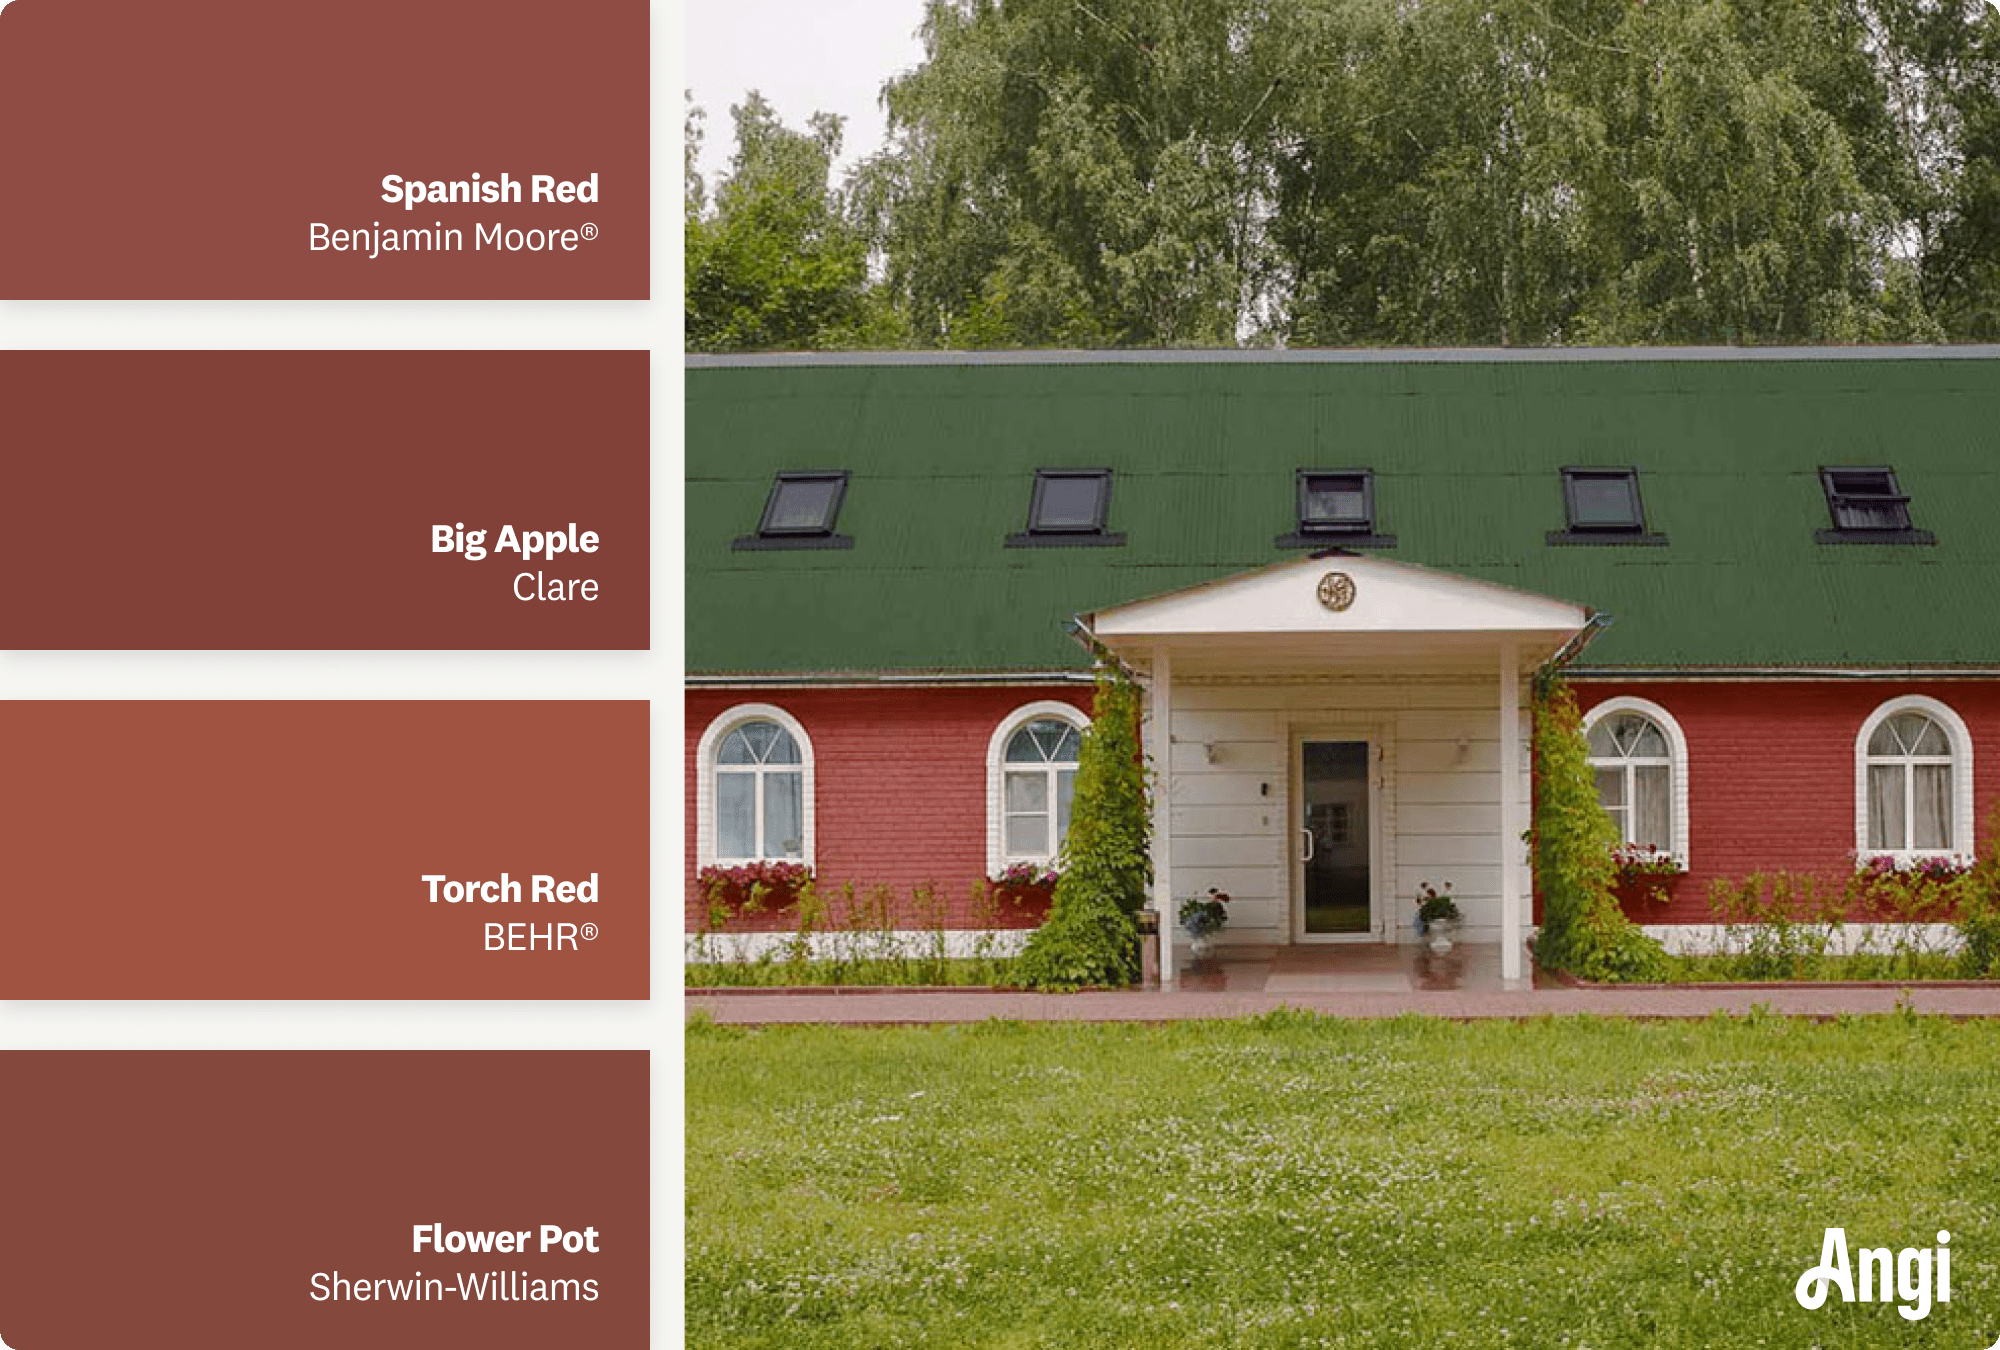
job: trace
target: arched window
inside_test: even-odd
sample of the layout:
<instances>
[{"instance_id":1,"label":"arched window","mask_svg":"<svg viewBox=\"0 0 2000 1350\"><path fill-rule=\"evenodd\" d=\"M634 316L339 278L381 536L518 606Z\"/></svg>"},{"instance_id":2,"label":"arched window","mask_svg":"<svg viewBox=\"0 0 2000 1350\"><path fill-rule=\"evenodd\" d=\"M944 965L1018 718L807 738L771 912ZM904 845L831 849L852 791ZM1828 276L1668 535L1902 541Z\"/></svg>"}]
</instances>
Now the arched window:
<instances>
[{"instance_id":1,"label":"arched window","mask_svg":"<svg viewBox=\"0 0 2000 1350\"><path fill-rule=\"evenodd\" d=\"M1640 698L1620 697L1603 701L1583 718L1600 801L1617 825L1620 841L1671 856L1685 869L1688 857L1687 747L1679 724L1659 705Z\"/></svg>"},{"instance_id":2,"label":"arched window","mask_svg":"<svg viewBox=\"0 0 2000 1350\"><path fill-rule=\"evenodd\" d=\"M1867 857L1889 856L1901 859L1969 854L1972 848L1971 739L1964 722L1948 706L1929 698L1910 696L1891 700L1875 710L1857 736L1857 854Z\"/></svg>"},{"instance_id":3,"label":"arched window","mask_svg":"<svg viewBox=\"0 0 2000 1350\"><path fill-rule=\"evenodd\" d=\"M1019 708L999 725L990 743L988 760L989 870L996 873L1013 862L1050 862L1061 853L1069 822L1083 728L1088 721L1074 705L1046 700Z\"/></svg>"},{"instance_id":4,"label":"arched window","mask_svg":"<svg viewBox=\"0 0 2000 1350\"><path fill-rule=\"evenodd\" d=\"M813 765L810 741L796 719L771 705L745 704L729 710L710 724L698 747L698 865L731 864L762 860L813 863Z\"/></svg>"}]
</instances>

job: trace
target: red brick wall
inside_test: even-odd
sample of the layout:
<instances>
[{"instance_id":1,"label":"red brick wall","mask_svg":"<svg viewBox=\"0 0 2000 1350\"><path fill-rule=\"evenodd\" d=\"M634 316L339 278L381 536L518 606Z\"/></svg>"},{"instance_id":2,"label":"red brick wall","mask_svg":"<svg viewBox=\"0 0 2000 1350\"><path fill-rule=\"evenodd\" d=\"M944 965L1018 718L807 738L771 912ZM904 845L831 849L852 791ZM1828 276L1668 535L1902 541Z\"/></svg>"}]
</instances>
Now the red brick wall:
<instances>
[{"instance_id":1,"label":"red brick wall","mask_svg":"<svg viewBox=\"0 0 2000 1350\"><path fill-rule=\"evenodd\" d=\"M715 717L741 703L766 703L783 709L802 724L813 745L816 778L815 861L822 894L830 897L849 880L861 887L890 886L903 901L917 885L934 885L954 927L975 926L970 890L986 874L987 748L998 723L1027 703L1056 699L1089 711L1091 690L1084 685L1012 687L690 690L686 697L686 920L690 932L701 922L701 904L696 887L697 833L695 815L699 739Z\"/></svg>"},{"instance_id":2,"label":"red brick wall","mask_svg":"<svg viewBox=\"0 0 2000 1350\"><path fill-rule=\"evenodd\" d=\"M1627 902L1627 912L1641 922L1712 922L1707 895L1713 880L1776 870L1817 873L1837 882L1848 874L1854 844L1854 743L1861 725L1881 703L1906 694L1925 694L1947 704L1965 720L1973 740L1975 816L1981 824L2000 789L2000 681L1601 682L1577 680L1573 687L1583 712L1611 696L1643 697L1669 710L1688 739L1690 873L1671 883L1669 903Z\"/></svg>"},{"instance_id":3,"label":"red brick wall","mask_svg":"<svg viewBox=\"0 0 2000 1350\"><path fill-rule=\"evenodd\" d=\"M1668 903L1634 902L1628 909L1642 923L1709 922L1708 893L1713 880L1779 870L1818 873L1836 882L1846 874L1854 842L1854 739L1863 721L1884 701L1905 694L1928 694L1958 711L1974 736L1975 812L1981 823L2000 790L2000 682L1786 681L1748 682L1578 681L1574 687L1583 710L1617 694L1644 697L1671 711L1688 739L1691 871L1671 883ZM1075 685L1048 687L895 688L691 691L686 697L686 916L690 930L700 922L700 903L695 886L697 745L712 719L738 703L765 702L783 708L802 723L813 743L817 773L816 860L823 893L831 895L848 880L863 888L888 884L903 901L917 885L934 885L954 926L974 926L969 890L986 869L986 749L996 725L1024 703L1056 698L1088 711L1089 689Z\"/></svg>"}]
</instances>

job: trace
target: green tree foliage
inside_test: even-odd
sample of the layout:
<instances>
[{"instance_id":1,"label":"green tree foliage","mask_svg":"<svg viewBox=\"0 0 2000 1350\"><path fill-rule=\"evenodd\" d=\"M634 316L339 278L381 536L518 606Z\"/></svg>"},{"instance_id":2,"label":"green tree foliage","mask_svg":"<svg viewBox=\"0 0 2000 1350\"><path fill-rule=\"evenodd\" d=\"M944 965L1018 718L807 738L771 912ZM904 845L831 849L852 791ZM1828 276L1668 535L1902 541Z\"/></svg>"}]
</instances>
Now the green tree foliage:
<instances>
[{"instance_id":1,"label":"green tree foliage","mask_svg":"<svg viewBox=\"0 0 2000 1350\"><path fill-rule=\"evenodd\" d=\"M1894 130L1894 152L1911 167L1903 217L1908 251L1918 262L1923 301L1952 340L2000 340L2000 19L1984 1L1962 4L1957 0L1856 0L1879 64L1887 73L1887 115Z\"/></svg>"},{"instance_id":2,"label":"green tree foliage","mask_svg":"<svg viewBox=\"0 0 2000 1350\"><path fill-rule=\"evenodd\" d=\"M930 345L1230 345L1254 313L1262 258L1257 249L1272 157L1270 108L1280 90L1282 23L1250 23L1252 7L1229 0L1176 3L1169 0L934 0L926 10L924 64L885 88L893 147L866 167L863 190L894 287L919 342Z\"/></svg>"},{"instance_id":3,"label":"green tree foliage","mask_svg":"<svg viewBox=\"0 0 2000 1350\"><path fill-rule=\"evenodd\" d=\"M1538 964L1595 981L1655 981L1664 979L1668 968L1664 949L1624 916L1611 889L1616 875L1611 850L1619 843L1615 826L1599 802L1580 714L1574 697L1559 679L1549 678L1538 683L1534 723L1534 814L1530 837L1535 883L1544 910L1535 948Z\"/></svg>"},{"instance_id":4,"label":"green tree foliage","mask_svg":"<svg viewBox=\"0 0 2000 1350\"><path fill-rule=\"evenodd\" d=\"M1061 989L1130 984L1135 978L1136 931L1131 916L1144 904L1151 878L1150 824L1143 768L1137 746L1138 692L1114 667L1099 668L1092 723L1082 739L1063 873L1056 887L1047 921L1031 935L1014 973L1019 982L1032 988Z\"/></svg>"},{"instance_id":5,"label":"green tree foliage","mask_svg":"<svg viewBox=\"0 0 2000 1350\"><path fill-rule=\"evenodd\" d=\"M1487 343L1844 341L1932 336L1915 295L1915 271L1895 253L1899 193L1908 180L1891 148L1885 86L1842 0L1728 0L1650 5L1580 0L1451 0L1381 21L1379 33L1336 26L1325 42L1360 46L1356 87L1314 87L1298 112L1303 150L1286 158L1274 240L1298 278L1289 331L1294 340Z\"/></svg>"},{"instance_id":6,"label":"green tree foliage","mask_svg":"<svg viewBox=\"0 0 2000 1350\"><path fill-rule=\"evenodd\" d=\"M842 140L840 118L816 113L805 133L783 127L770 105L754 91L732 111L737 146L730 167L710 195L694 165L702 138L701 109L689 107L684 133L685 293L687 349L709 352L897 345L899 336L890 311L868 284L866 238L846 217L844 196L830 185L830 170Z\"/></svg>"},{"instance_id":7,"label":"green tree foliage","mask_svg":"<svg viewBox=\"0 0 2000 1350\"><path fill-rule=\"evenodd\" d=\"M1992 337L2000 326L2000 22L1975 0L1124 0L930 0L923 65L887 85L891 145L864 166L853 191L913 340L920 345L1494 344L1857 341Z\"/></svg>"},{"instance_id":8,"label":"green tree foliage","mask_svg":"<svg viewBox=\"0 0 2000 1350\"><path fill-rule=\"evenodd\" d=\"M691 239L706 206L706 186L699 172L698 159L705 136L706 111L693 103L691 92L684 92L684 219Z\"/></svg>"}]
</instances>

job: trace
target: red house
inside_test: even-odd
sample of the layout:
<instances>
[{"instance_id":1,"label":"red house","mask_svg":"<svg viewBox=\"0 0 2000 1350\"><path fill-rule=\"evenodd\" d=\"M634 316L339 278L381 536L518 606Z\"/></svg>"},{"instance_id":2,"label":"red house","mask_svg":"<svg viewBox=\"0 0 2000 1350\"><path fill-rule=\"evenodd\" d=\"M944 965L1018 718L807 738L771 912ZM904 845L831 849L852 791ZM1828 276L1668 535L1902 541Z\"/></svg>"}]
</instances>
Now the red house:
<instances>
[{"instance_id":1,"label":"red house","mask_svg":"<svg viewBox=\"0 0 2000 1350\"><path fill-rule=\"evenodd\" d=\"M1059 855L1096 643L1142 683L1154 794L1156 897L1164 910L1215 885L1236 897L1225 941L1404 942L1416 887L1452 883L1473 940L1499 941L1511 977L1532 919L1526 861L1528 689L1537 670L1560 664L1585 709L1600 795L1627 842L1673 866L1664 901L1633 902L1634 917L1684 945L1702 940L1712 881L1780 869L1844 878L1861 862L1969 858L2000 766L2000 350L1910 349L894 354L689 359L687 374L688 925L705 923L697 870L763 860L803 864L827 887L931 888L956 930L995 924L970 898L979 880Z\"/></svg>"}]
</instances>

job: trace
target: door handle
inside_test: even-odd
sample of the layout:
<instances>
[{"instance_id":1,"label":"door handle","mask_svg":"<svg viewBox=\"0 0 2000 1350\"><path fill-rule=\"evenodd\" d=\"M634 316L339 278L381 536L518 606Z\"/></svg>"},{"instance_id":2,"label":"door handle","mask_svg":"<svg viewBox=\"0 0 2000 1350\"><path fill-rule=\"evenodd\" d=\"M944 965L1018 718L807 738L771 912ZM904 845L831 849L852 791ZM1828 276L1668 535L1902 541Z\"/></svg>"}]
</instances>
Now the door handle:
<instances>
[{"instance_id":1,"label":"door handle","mask_svg":"<svg viewBox=\"0 0 2000 1350\"><path fill-rule=\"evenodd\" d=\"M1309 862L1313 860L1314 854L1314 838L1312 830L1308 825L1300 827L1305 842L1305 850L1301 858L1301 862Z\"/></svg>"}]
</instances>

